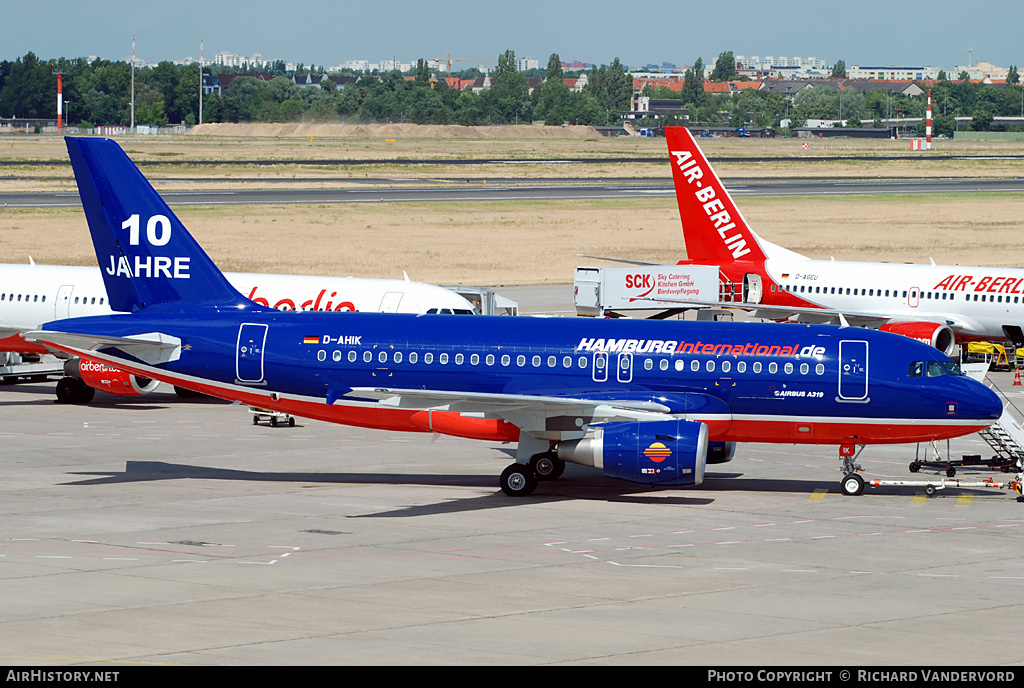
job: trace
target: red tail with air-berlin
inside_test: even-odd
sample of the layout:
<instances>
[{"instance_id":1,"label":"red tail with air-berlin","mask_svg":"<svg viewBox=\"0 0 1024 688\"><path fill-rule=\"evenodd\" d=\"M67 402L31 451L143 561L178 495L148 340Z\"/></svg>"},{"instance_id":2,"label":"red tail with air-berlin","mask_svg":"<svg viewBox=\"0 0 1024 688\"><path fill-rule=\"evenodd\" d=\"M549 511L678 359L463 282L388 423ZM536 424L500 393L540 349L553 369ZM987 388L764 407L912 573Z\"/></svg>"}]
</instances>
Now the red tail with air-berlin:
<instances>
[{"instance_id":1,"label":"red tail with air-berlin","mask_svg":"<svg viewBox=\"0 0 1024 688\"><path fill-rule=\"evenodd\" d=\"M734 301L703 304L740 306L763 318L809 322L842 322L885 330L920 339L949 354L956 342L973 339L1007 339L1019 344L1024 341L1024 273L1023 269L823 260L814 260L767 242L751 230L687 128L667 127L666 134L687 254L682 264L707 264L720 266L722 280L733 284Z\"/></svg>"}]
</instances>

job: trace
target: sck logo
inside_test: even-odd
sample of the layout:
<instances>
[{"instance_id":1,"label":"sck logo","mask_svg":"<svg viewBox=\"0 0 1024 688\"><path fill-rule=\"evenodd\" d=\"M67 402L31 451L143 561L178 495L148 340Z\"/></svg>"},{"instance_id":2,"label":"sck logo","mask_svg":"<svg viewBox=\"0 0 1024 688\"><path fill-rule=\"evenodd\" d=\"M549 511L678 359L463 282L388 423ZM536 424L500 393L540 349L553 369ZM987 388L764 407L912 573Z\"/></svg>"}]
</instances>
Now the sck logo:
<instances>
[{"instance_id":1,"label":"sck logo","mask_svg":"<svg viewBox=\"0 0 1024 688\"><path fill-rule=\"evenodd\" d=\"M625 284L627 289L646 289L646 291L634 298L641 298L652 292L655 286L655 281L652 275L648 274L627 274L625 277Z\"/></svg>"}]
</instances>

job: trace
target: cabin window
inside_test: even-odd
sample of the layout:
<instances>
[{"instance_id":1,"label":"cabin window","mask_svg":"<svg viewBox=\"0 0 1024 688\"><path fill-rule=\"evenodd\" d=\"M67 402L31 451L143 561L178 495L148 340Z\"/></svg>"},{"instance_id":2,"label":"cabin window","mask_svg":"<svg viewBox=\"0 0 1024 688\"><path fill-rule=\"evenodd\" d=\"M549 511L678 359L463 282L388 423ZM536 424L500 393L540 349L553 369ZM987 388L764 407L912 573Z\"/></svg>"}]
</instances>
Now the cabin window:
<instances>
[{"instance_id":1,"label":"cabin window","mask_svg":"<svg viewBox=\"0 0 1024 688\"><path fill-rule=\"evenodd\" d=\"M501 365L504 366L508 366L510 363L510 356L506 354L502 356L501 361Z\"/></svg>"},{"instance_id":2,"label":"cabin window","mask_svg":"<svg viewBox=\"0 0 1024 688\"><path fill-rule=\"evenodd\" d=\"M759 361L753 363L752 369L754 373L760 373L762 369L762 365Z\"/></svg>"},{"instance_id":3,"label":"cabin window","mask_svg":"<svg viewBox=\"0 0 1024 688\"><path fill-rule=\"evenodd\" d=\"M553 355L548 356L547 364L549 368L551 368L556 367L557 363L557 357Z\"/></svg>"},{"instance_id":4,"label":"cabin window","mask_svg":"<svg viewBox=\"0 0 1024 688\"><path fill-rule=\"evenodd\" d=\"M706 364L706 370L709 372L713 372L715 369L716 365L714 360L708 360Z\"/></svg>"},{"instance_id":5,"label":"cabin window","mask_svg":"<svg viewBox=\"0 0 1024 688\"><path fill-rule=\"evenodd\" d=\"M572 365L572 360L571 356L565 356L563 359L562 364L564 368L570 368Z\"/></svg>"},{"instance_id":6,"label":"cabin window","mask_svg":"<svg viewBox=\"0 0 1024 688\"><path fill-rule=\"evenodd\" d=\"M667 371L669 367L669 360L666 358L662 358L659 365L660 370L665 371Z\"/></svg>"},{"instance_id":7,"label":"cabin window","mask_svg":"<svg viewBox=\"0 0 1024 688\"><path fill-rule=\"evenodd\" d=\"M727 373L731 370L731 365L730 361L726 360L724 361L723 361L721 365L721 369L723 373Z\"/></svg>"},{"instance_id":8,"label":"cabin window","mask_svg":"<svg viewBox=\"0 0 1024 688\"><path fill-rule=\"evenodd\" d=\"M387 352L385 351L381 351L378 355L378 361L381 363L385 363L387 360Z\"/></svg>"},{"instance_id":9,"label":"cabin window","mask_svg":"<svg viewBox=\"0 0 1024 688\"><path fill-rule=\"evenodd\" d=\"M393 358L394 363L401 363L403 358L403 354L400 352L395 352Z\"/></svg>"},{"instance_id":10,"label":"cabin window","mask_svg":"<svg viewBox=\"0 0 1024 688\"><path fill-rule=\"evenodd\" d=\"M428 352L424 354L424 363L428 365L432 363L433 359L433 354L429 352Z\"/></svg>"},{"instance_id":11,"label":"cabin window","mask_svg":"<svg viewBox=\"0 0 1024 688\"><path fill-rule=\"evenodd\" d=\"M322 362L326 360L326 351L324 350L319 350L317 356L318 360Z\"/></svg>"},{"instance_id":12,"label":"cabin window","mask_svg":"<svg viewBox=\"0 0 1024 688\"><path fill-rule=\"evenodd\" d=\"M6 293L2 294L0 294L0 301L5 301L6 299Z\"/></svg>"},{"instance_id":13,"label":"cabin window","mask_svg":"<svg viewBox=\"0 0 1024 688\"><path fill-rule=\"evenodd\" d=\"M746 363L743 361L741 361L737 363L737 372L740 373L744 373L746 369Z\"/></svg>"},{"instance_id":14,"label":"cabin window","mask_svg":"<svg viewBox=\"0 0 1024 688\"><path fill-rule=\"evenodd\" d=\"M409 364L413 364L417 363L418 358L418 354L415 352L411 352L409 355Z\"/></svg>"},{"instance_id":15,"label":"cabin window","mask_svg":"<svg viewBox=\"0 0 1024 688\"><path fill-rule=\"evenodd\" d=\"M373 356L371 351L365 351L363 357L364 362L368 362L368 363L372 361Z\"/></svg>"},{"instance_id":16,"label":"cabin window","mask_svg":"<svg viewBox=\"0 0 1024 688\"><path fill-rule=\"evenodd\" d=\"M809 370L809 365L806 363L802 363L800 367L800 372L803 376L804 375L808 374Z\"/></svg>"},{"instance_id":17,"label":"cabin window","mask_svg":"<svg viewBox=\"0 0 1024 688\"><path fill-rule=\"evenodd\" d=\"M333 361L337 362L341 361L342 357L342 352L339 350L335 350L332 355L332 357Z\"/></svg>"},{"instance_id":18,"label":"cabin window","mask_svg":"<svg viewBox=\"0 0 1024 688\"><path fill-rule=\"evenodd\" d=\"M518 355L517 358L517 366L521 367L525 366L525 364L526 360L524 355Z\"/></svg>"},{"instance_id":19,"label":"cabin window","mask_svg":"<svg viewBox=\"0 0 1024 688\"><path fill-rule=\"evenodd\" d=\"M588 364L587 359L585 356L580 356L578 359L578 367L582 369L586 368Z\"/></svg>"},{"instance_id":20,"label":"cabin window","mask_svg":"<svg viewBox=\"0 0 1024 688\"><path fill-rule=\"evenodd\" d=\"M357 355L356 351L352 350L348 352L348 361L351 362L355 362L357 359Z\"/></svg>"},{"instance_id":21,"label":"cabin window","mask_svg":"<svg viewBox=\"0 0 1024 688\"><path fill-rule=\"evenodd\" d=\"M486 365L491 366L494 364L495 358L493 354L488 354L485 359Z\"/></svg>"},{"instance_id":22,"label":"cabin window","mask_svg":"<svg viewBox=\"0 0 1024 688\"><path fill-rule=\"evenodd\" d=\"M464 361L464 357L463 354L459 353L455 355L455 364L458 365L462 365Z\"/></svg>"},{"instance_id":23,"label":"cabin window","mask_svg":"<svg viewBox=\"0 0 1024 688\"><path fill-rule=\"evenodd\" d=\"M439 363L443 365L445 365L448 363L449 357L447 353L441 353L439 356Z\"/></svg>"},{"instance_id":24,"label":"cabin window","mask_svg":"<svg viewBox=\"0 0 1024 688\"><path fill-rule=\"evenodd\" d=\"M34 295L33 298L33 302L38 302L38 295Z\"/></svg>"},{"instance_id":25,"label":"cabin window","mask_svg":"<svg viewBox=\"0 0 1024 688\"><path fill-rule=\"evenodd\" d=\"M684 362L680 359L675 362L675 370L678 372L682 372L684 368Z\"/></svg>"},{"instance_id":26,"label":"cabin window","mask_svg":"<svg viewBox=\"0 0 1024 688\"><path fill-rule=\"evenodd\" d=\"M653 369L653 360L649 358L647 358L644 362L644 368L649 371Z\"/></svg>"},{"instance_id":27,"label":"cabin window","mask_svg":"<svg viewBox=\"0 0 1024 688\"><path fill-rule=\"evenodd\" d=\"M771 286L771 290L773 293L776 292L776 285L772 284Z\"/></svg>"},{"instance_id":28,"label":"cabin window","mask_svg":"<svg viewBox=\"0 0 1024 688\"><path fill-rule=\"evenodd\" d=\"M532 366L535 367L539 367L541 364L541 356L535 354L532 358Z\"/></svg>"},{"instance_id":29,"label":"cabin window","mask_svg":"<svg viewBox=\"0 0 1024 688\"><path fill-rule=\"evenodd\" d=\"M698 360L694 359L691 363L691 370L695 372L700 370L700 364Z\"/></svg>"},{"instance_id":30,"label":"cabin window","mask_svg":"<svg viewBox=\"0 0 1024 688\"><path fill-rule=\"evenodd\" d=\"M479 355L477 354L472 354L470 358L470 363L475 366L479 364Z\"/></svg>"},{"instance_id":31,"label":"cabin window","mask_svg":"<svg viewBox=\"0 0 1024 688\"><path fill-rule=\"evenodd\" d=\"M769 365L768 370L770 374L774 374L777 373L778 367L777 363L772 361Z\"/></svg>"},{"instance_id":32,"label":"cabin window","mask_svg":"<svg viewBox=\"0 0 1024 688\"><path fill-rule=\"evenodd\" d=\"M101 305L103 305L104 301L104 299L105 298L101 297L99 303ZM45 296L44 299L45 301Z\"/></svg>"},{"instance_id":33,"label":"cabin window","mask_svg":"<svg viewBox=\"0 0 1024 688\"><path fill-rule=\"evenodd\" d=\"M792 374L794 368L792 363L791 362L787 362L784 367L784 370L786 374Z\"/></svg>"},{"instance_id":34,"label":"cabin window","mask_svg":"<svg viewBox=\"0 0 1024 688\"><path fill-rule=\"evenodd\" d=\"M816 365L816 375L820 375L824 374L825 368L824 364L820 363Z\"/></svg>"}]
</instances>

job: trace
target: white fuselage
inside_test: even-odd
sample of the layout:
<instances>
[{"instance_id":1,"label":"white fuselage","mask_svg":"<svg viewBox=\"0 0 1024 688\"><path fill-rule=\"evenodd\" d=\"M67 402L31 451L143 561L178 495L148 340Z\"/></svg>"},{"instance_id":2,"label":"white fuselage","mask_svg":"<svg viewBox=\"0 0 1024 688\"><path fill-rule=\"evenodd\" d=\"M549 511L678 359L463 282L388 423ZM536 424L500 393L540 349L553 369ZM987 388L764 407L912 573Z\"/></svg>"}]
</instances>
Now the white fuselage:
<instances>
[{"instance_id":1,"label":"white fuselage","mask_svg":"<svg viewBox=\"0 0 1024 688\"><path fill-rule=\"evenodd\" d=\"M768 276L785 291L818 306L847 313L852 322L859 313L886 317L891 321L928 321L948 325L960 336L1004 338L1003 326L1020 326L1024 321L1024 269L1005 268L813 260L792 256L770 257L765 266ZM762 296L762 303L773 303L773 286Z\"/></svg>"},{"instance_id":2,"label":"white fuselage","mask_svg":"<svg viewBox=\"0 0 1024 688\"><path fill-rule=\"evenodd\" d=\"M283 310L387 312L420 314L430 312L473 313L473 305L457 293L442 287L413 281L246 273L224 273L228 280L243 295L259 304ZM58 319L111 313L100 269L92 267L0 264L0 337L37 328L43 323Z\"/></svg>"}]
</instances>

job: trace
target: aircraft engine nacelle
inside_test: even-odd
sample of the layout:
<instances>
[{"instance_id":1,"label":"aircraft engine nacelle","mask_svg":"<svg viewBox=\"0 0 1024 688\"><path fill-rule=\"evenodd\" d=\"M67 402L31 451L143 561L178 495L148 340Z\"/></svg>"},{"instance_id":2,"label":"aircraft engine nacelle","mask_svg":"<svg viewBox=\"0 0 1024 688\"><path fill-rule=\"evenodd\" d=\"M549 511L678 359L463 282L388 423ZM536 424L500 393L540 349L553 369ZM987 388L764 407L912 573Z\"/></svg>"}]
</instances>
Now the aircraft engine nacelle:
<instances>
[{"instance_id":1,"label":"aircraft engine nacelle","mask_svg":"<svg viewBox=\"0 0 1024 688\"><path fill-rule=\"evenodd\" d=\"M902 335L925 343L930 345L947 355L952 353L955 343L955 336L951 328L943 324L924 321L890 322L881 326L879 330Z\"/></svg>"},{"instance_id":2,"label":"aircraft engine nacelle","mask_svg":"<svg viewBox=\"0 0 1024 688\"><path fill-rule=\"evenodd\" d=\"M571 462L602 468L606 476L634 483L662 486L697 486L703 481L708 452L708 427L702 422L683 420L665 420L663 421L615 422L591 426L588 436L579 440L563 441L558 444L558 458Z\"/></svg>"},{"instance_id":3,"label":"aircraft engine nacelle","mask_svg":"<svg viewBox=\"0 0 1024 688\"><path fill-rule=\"evenodd\" d=\"M98 362L87 359L80 359L77 363L77 376L88 386L98 390L121 396L138 396L154 392L160 381L144 378L139 378L134 375Z\"/></svg>"},{"instance_id":4,"label":"aircraft engine nacelle","mask_svg":"<svg viewBox=\"0 0 1024 688\"><path fill-rule=\"evenodd\" d=\"M719 464L731 461L735 457L736 446L736 442L727 442L713 441L708 444L707 464Z\"/></svg>"}]
</instances>

